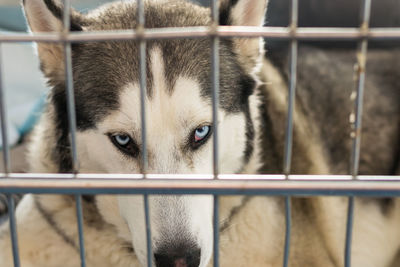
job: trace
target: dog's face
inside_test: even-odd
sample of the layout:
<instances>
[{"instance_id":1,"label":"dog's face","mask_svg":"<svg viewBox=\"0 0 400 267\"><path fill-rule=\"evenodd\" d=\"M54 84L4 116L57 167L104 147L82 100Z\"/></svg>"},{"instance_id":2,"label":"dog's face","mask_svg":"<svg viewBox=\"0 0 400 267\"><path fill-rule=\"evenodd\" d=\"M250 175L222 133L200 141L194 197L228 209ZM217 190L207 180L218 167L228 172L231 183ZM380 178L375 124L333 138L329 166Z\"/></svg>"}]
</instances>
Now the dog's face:
<instances>
[{"instance_id":1,"label":"dog's face","mask_svg":"<svg viewBox=\"0 0 400 267\"><path fill-rule=\"evenodd\" d=\"M212 124L211 43L208 38L153 41L147 41L147 94L145 98L147 131L148 173L186 174L201 173L212 173L212 149L213 129ZM140 173L143 169L141 158L142 154L138 45L136 41L109 41L73 44L72 49L73 72L78 129L77 138L81 172L126 173ZM240 173L252 156L254 129L248 100L257 84L252 75L261 54L261 41L256 39L228 40L220 39L220 99L218 116L220 172L225 173ZM153 252L156 266L206 266L212 254L212 196L149 196L149 203ZM66 106L63 51L60 45L39 43L38 50L43 70L53 88L49 98L58 141L51 159L59 166L59 171L69 171L71 167L68 146L68 121L66 115ZM121 238L132 243L136 254L142 264L146 265L146 246L143 196L104 196L96 198L98 207L105 220L115 226ZM210 25L210 10L189 3L172 1L174 2L146 2L145 8L146 28L154 28ZM71 11L71 31L89 31L131 29L136 27L136 3L113 3L86 15ZM221 3L220 24L261 26L266 4L264 0L241 0ZM62 27L60 16L62 9L50 0L25 0L24 7L32 31L60 31Z\"/></svg>"}]
</instances>

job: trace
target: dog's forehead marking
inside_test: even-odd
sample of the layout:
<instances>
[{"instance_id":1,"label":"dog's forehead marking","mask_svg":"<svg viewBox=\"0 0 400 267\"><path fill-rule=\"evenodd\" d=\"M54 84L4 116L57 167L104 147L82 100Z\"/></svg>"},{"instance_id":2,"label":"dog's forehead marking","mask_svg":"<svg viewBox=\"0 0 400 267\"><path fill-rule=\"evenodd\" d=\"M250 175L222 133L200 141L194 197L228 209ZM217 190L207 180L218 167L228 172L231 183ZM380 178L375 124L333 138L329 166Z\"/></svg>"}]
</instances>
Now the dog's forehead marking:
<instances>
[{"instance_id":1,"label":"dog's forehead marking","mask_svg":"<svg viewBox=\"0 0 400 267\"><path fill-rule=\"evenodd\" d=\"M211 121L211 106L209 102L201 97L201 89L200 85L195 79L183 76L178 76L173 86L167 81L165 72L166 70L161 49L157 47L153 47L150 52L150 62L149 62L152 80L151 87L152 95L146 95L145 100L146 111L147 133L150 142L160 139L161 134L164 142L170 136L176 138L181 138L182 134L186 134L199 124ZM140 90L139 81L127 84L121 91L119 99L119 109L107 116L101 125L106 131L113 128L123 131L129 131L139 142L141 138Z\"/></svg>"}]
</instances>

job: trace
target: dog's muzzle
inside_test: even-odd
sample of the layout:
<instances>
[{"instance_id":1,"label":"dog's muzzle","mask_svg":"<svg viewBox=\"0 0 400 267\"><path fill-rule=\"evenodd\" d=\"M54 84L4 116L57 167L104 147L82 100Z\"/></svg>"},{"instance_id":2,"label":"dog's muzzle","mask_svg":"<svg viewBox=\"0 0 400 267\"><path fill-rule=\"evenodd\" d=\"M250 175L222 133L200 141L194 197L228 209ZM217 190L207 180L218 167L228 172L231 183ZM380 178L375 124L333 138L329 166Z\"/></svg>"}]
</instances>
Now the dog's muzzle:
<instances>
[{"instance_id":1,"label":"dog's muzzle","mask_svg":"<svg viewBox=\"0 0 400 267\"><path fill-rule=\"evenodd\" d=\"M179 249L175 251L161 250L154 254L155 262L157 267L198 267L200 264L201 250L198 248L190 248L188 249Z\"/></svg>"}]
</instances>

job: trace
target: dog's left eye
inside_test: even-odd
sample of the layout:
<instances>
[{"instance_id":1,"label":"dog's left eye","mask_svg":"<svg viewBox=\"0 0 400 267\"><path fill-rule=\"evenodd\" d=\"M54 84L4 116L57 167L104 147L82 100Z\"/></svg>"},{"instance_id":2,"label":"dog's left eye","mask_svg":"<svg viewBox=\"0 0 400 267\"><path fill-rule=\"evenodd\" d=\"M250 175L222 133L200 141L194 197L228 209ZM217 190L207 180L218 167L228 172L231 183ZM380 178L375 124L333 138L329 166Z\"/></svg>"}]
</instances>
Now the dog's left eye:
<instances>
[{"instance_id":1,"label":"dog's left eye","mask_svg":"<svg viewBox=\"0 0 400 267\"><path fill-rule=\"evenodd\" d=\"M205 125L195 129L192 135L192 141L191 141L193 149L194 148L196 148L203 144L204 144L211 134L211 126L209 125Z\"/></svg>"},{"instance_id":2,"label":"dog's left eye","mask_svg":"<svg viewBox=\"0 0 400 267\"><path fill-rule=\"evenodd\" d=\"M210 131L210 126L207 126L207 125L196 129L195 132L194 139L195 137L195 142L198 142L202 140L207 136Z\"/></svg>"},{"instance_id":3,"label":"dog's left eye","mask_svg":"<svg viewBox=\"0 0 400 267\"><path fill-rule=\"evenodd\" d=\"M122 152L129 155L130 156L136 157L137 156L139 152L139 148L130 136L125 134L110 134L109 137L112 143Z\"/></svg>"}]
</instances>

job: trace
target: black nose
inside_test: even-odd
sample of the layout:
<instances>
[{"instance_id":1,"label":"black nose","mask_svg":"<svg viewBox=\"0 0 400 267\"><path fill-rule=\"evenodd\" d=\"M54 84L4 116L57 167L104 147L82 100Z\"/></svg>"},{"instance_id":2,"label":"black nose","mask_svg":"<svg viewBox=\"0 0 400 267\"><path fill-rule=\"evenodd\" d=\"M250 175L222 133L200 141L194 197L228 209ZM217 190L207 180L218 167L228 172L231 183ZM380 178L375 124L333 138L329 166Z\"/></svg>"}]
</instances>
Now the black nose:
<instances>
[{"instance_id":1,"label":"black nose","mask_svg":"<svg viewBox=\"0 0 400 267\"><path fill-rule=\"evenodd\" d=\"M199 267L200 261L201 250L197 248L195 249L181 249L174 251L162 250L154 254L156 265L158 267Z\"/></svg>"}]
</instances>

